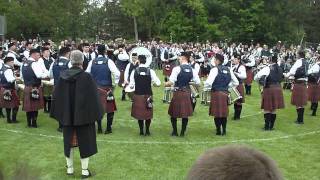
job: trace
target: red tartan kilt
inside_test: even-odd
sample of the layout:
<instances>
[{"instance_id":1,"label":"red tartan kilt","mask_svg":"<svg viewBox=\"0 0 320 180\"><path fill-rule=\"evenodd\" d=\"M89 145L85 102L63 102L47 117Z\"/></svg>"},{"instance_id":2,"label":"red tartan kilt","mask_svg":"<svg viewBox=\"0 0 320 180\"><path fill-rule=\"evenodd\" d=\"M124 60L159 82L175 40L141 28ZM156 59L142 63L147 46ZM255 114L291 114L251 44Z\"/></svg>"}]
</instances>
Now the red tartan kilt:
<instances>
[{"instance_id":1,"label":"red tartan kilt","mask_svg":"<svg viewBox=\"0 0 320 180\"><path fill-rule=\"evenodd\" d=\"M75 130L74 129L71 141L71 147L77 147L78 145L77 135Z\"/></svg>"},{"instance_id":2,"label":"red tartan kilt","mask_svg":"<svg viewBox=\"0 0 320 180\"><path fill-rule=\"evenodd\" d=\"M146 100L151 96L149 95L134 95L133 97L133 101L132 105L131 114L132 117L138 120L145 120L152 119L153 117L153 109L154 108L150 109L146 107L147 103Z\"/></svg>"},{"instance_id":3,"label":"red tartan kilt","mask_svg":"<svg viewBox=\"0 0 320 180\"><path fill-rule=\"evenodd\" d=\"M320 84L313 83L309 83L308 86L308 100L313 103L315 103L319 101L320 101Z\"/></svg>"},{"instance_id":4,"label":"red tartan kilt","mask_svg":"<svg viewBox=\"0 0 320 180\"><path fill-rule=\"evenodd\" d=\"M113 90L110 88L98 88L98 90L100 97L100 101L102 105L105 112L106 113L108 113L115 112L117 109L116 105L115 100L111 101L107 101L106 96L107 98L107 93L109 90Z\"/></svg>"},{"instance_id":5,"label":"red tartan kilt","mask_svg":"<svg viewBox=\"0 0 320 180\"><path fill-rule=\"evenodd\" d=\"M241 83L237 86L236 90L237 89L242 97L242 98L236 101L237 104L241 104L246 102L245 101L244 86L243 83Z\"/></svg>"},{"instance_id":6,"label":"red tartan kilt","mask_svg":"<svg viewBox=\"0 0 320 180\"><path fill-rule=\"evenodd\" d=\"M306 105L307 105L308 96L307 91L307 86L303 83L294 83L291 97L291 104L296 106L297 107L302 107Z\"/></svg>"},{"instance_id":7,"label":"red tartan kilt","mask_svg":"<svg viewBox=\"0 0 320 180\"><path fill-rule=\"evenodd\" d=\"M118 84L119 87L122 87L122 85L124 82L124 71L120 71L120 76Z\"/></svg>"},{"instance_id":8,"label":"red tartan kilt","mask_svg":"<svg viewBox=\"0 0 320 180\"><path fill-rule=\"evenodd\" d=\"M12 100L11 101L7 101L3 99L3 95L5 90L6 90L5 88L1 87L0 94L0 107L3 108L12 108L19 107L20 103L20 100L17 94L17 91L15 90L11 90L12 98Z\"/></svg>"},{"instance_id":9,"label":"red tartan kilt","mask_svg":"<svg viewBox=\"0 0 320 180\"><path fill-rule=\"evenodd\" d=\"M252 84L254 76L252 69L247 69L246 71L247 77L245 81L245 84L249 84L248 85Z\"/></svg>"},{"instance_id":10,"label":"red tartan kilt","mask_svg":"<svg viewBox=\"0 0 320 180\"><path fill-rule=\"evenodd\" d=\"M281 86L279 85L270 85L270 87L268 88L264 88L263 91L262 99L261 104L261 109L263 109L266 111L273 111L277 109L282 109L285 107L284 102L283 92Z\"/></svg>"},{"instance_id":11,"label":"red tartan kilt","mask_svg":"<svg viewBox=\"0 0 320 180\"><path fill-rule=\"evenodd\" d=\"M218 91L214 91L212 92L211 93L211 100L209 110L209 115L218 118L223 118L228 117L229 110L228 107L228 95L226 92Z\"/></svg>"},{"instance_id":12,"label":"red tartan kilt","mask_svg":"<svg viewBox=\"0 0 320 180\"><path fill-rule=\"evenodd\" d=\"M43 109L44 105L43 92L42 87L39 87L39 100L31 100L31 91L33 87L29 86L26 86L24 89L24 95L23 106L22 110L28 112L34 111L38 111L39 109Z\"/></svg>"},{"instance_id":13,"label":"red tartan kilt","mask_svg":"<svg viewBox=\"0 0 320 180\"><path fill-rule=\"evenodd\" d=\"M171 117L178 118L187 118L190 116L192 116L193 111L191 101L191 92L190 90L186 90L182 91L178 90L173 92L173 96L169 106L168 113Z\"/></svg>"},{"instance_id":14,"label":"red tartan kilt","mask_svg":"<svg viewBox=\"0 0 320 180\"><path fill-rule=\"evenodd\" d=\"M163 67L163 75L166 76L170 76L172 72L172 69L176 66L172 64L168 64L164 63L162 69ZM165 67L166 65L170 65L170 68L166 69Z\"/></svg>"}]
</instances>

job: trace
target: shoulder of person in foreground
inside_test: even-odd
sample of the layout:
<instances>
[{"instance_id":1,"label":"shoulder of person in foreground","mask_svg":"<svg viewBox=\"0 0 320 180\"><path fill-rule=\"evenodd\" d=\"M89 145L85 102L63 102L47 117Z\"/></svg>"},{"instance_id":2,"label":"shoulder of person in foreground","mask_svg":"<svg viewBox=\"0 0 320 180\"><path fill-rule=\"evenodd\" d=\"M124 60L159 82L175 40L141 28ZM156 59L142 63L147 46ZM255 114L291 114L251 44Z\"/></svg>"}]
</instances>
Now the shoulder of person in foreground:
<instances>
[{"instance_id":1,"label":"shoulder of person in foreground","mask_svg":"<svg viewBox=\"0 0 320 180\"><path fill-rule=\"evenodd\" d=\"M188 180L205 180L209 179L218 180L222 179L225 180L235 180L233 179L242 180L282 180L283 177L274 160L273 160L265 154L259 151L249 147L240 145L229 145L225 146L211 149L206 152L199 157L190 170L187 177Z\"/></svg>"}]
</instances>

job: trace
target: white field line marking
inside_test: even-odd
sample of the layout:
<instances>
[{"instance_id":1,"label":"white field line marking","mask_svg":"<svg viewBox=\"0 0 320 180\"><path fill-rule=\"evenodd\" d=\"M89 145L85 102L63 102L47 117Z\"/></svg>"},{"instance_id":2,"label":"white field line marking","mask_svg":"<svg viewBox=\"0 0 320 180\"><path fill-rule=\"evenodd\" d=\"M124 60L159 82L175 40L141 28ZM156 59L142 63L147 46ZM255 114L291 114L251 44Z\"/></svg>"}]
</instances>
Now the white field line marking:
<instances>
[{"instance_id":1,"label":"white field line marking","mask_svg":"<svg viewBox=\"0 0 320 180\"><path fill-rule=\"evenodd\" d=\"M96 141L101 142L105 142L113 144L156 144L160 145L165 144L171 145L169 144L182 145L202 145L209 144L230 143L236 143L255 142L259 142L272 141L291 138L300 137L311 135L318 134L320 133L320 129L315 131L307 132L298 134L294 134L277 137L269 138L264 138L244 139L234 140L214 141L208 141L186 142L180 141L182 142L176 141L138 141L108 140L103 140L99 139ZM51 135L41 134L30 133L18 130L12 130L8 129L0 128L1 131L5 131L18 134L22 134L41 137L58 139L62 140L62 136L55 136Z\"/></svg>"}]
</instances>

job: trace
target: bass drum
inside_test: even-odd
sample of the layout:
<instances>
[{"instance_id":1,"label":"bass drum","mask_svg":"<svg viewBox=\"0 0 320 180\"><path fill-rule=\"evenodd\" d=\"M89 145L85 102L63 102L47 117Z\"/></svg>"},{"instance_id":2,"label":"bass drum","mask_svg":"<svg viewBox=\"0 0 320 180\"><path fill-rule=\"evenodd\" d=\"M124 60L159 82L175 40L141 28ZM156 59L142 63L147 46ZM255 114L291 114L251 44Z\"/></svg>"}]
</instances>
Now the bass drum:
<instances>
[{"instance_id":1,"label":"bass drum","mask_svg":"<svg viewBox=\"0 0 320 180\"><path fill-rule=\"evenodd\" d=\"M145 55L146 57L146 64L144 64L148 67L150 67L150 66L152 62L152 55L150 51L149 50L149 49L142 47L138 47L134 48L134 49L130 51L129 55L130 57L130 62L132 59L132 54L135 54L136 52L137 56L141 55Z\"/></svg>"}]
</instances>

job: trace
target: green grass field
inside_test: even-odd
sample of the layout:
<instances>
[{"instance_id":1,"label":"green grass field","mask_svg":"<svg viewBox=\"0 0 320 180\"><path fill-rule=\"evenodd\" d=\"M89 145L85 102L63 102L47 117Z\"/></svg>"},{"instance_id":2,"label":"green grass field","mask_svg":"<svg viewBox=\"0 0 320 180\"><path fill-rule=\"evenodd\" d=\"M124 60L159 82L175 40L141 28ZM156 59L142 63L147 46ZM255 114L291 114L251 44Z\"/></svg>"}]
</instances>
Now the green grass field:
<instances>
[{"instance_id":1,"label":"green grass field","mask_svg":"<svg viewBox=\"0 0 320 180\"><path fill-rule=\"evenodd\" d=\"M246 144L264 152L273 158L278 164L286 179L295 180L315 180L320 179L320 117L311 117L309 107L305 109L305 125L296 125L294 121L296 117L296 111L290 104L290 92L285 90L286 108L278 112L275 131L269 132L262 131L263 121L263 115L260 109L260 94L256 85L253 88L253 95L246 98L242 114L243 118L239 121L232 121L233 110L231 106L226 137L214 135L214 124L212 118L208 116L208 106L203 106L198 102L195 113L190 119L186 135L184 138L170 136L171 126L167 113L168 105L162 103L163 86L154 89L154 117L151 127L151 137L139 136L137 122L130 116L131 106L130 101L120 102L120 88L116 88L116 93L118 110L115 115L113 134L109 135L98 135L98 153L90 159L89 169L96 175L91 179L135 179L139 180L150 179L158 179L179 180L184 179L189 169L198 156L208 149L227 144ZM0 120L0 164L6 177L10 179L18 164L27 164L31 173L38 175L39 179L80 179L81 170L78 149L75 154L75 177L66 177L65 161L63 150L62 134L56 131L57 123L41 112L39 116L39 129L32 129L26 128L26 117L24 112L20 111L18 115L19 124L7 124L4 118ZM104 120L104 128L107 120ZM179 130L181 125L179 121Z\"/></svg>"}]
</instances>

